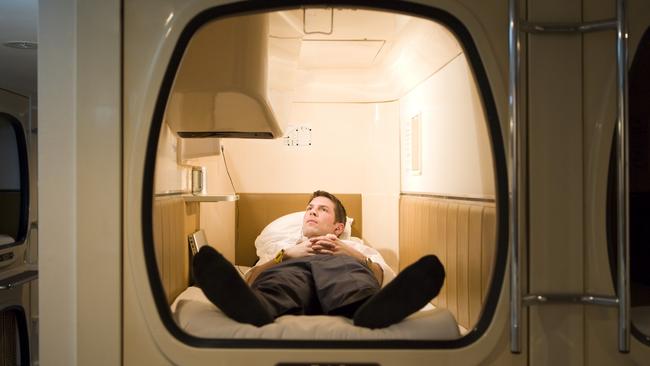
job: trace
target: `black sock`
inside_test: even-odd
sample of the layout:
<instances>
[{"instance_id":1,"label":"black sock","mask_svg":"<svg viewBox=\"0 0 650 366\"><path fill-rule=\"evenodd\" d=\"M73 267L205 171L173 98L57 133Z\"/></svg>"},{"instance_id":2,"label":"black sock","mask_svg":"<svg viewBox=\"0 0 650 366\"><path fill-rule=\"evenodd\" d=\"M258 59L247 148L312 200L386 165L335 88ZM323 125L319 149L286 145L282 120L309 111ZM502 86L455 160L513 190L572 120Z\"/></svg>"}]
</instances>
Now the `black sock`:
<instances>
[{"instance_id":1,"label":"black sock","mask_svg":"<svg viewBox=\"0 0 650 366\"><path fill-rule=\"evenodd\" d=\"M239 322L260 326L273 322L273 318L242 278L234 266L212 247L208 246L203 246L193 259L193 268L195 279L207 298L229 317Z\"/></svg>"},{"instance_id":2,"label":"black sock","mask_svg":"<svg viewBox=\"0 0 650 366\"><path fill-rule=\"evenodd\" d=\"M420 309L424 306L438 294L444 281L445 275L444 267L435 255L426 255L400 272L398 276L360 307L354 315L354 325L370 328L383 328L399 322L409 315Z\"/></svg>"}]
</instances>

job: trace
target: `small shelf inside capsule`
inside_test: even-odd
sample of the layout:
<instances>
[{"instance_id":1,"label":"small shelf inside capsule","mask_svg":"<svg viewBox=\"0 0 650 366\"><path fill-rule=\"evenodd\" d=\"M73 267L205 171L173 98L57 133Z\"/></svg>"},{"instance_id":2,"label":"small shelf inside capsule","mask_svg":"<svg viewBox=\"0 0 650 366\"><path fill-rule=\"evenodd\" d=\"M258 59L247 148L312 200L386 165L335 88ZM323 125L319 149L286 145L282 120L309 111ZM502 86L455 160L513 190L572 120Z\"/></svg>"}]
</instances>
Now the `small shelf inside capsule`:
<instances>
[{"instance_id":1,"label":"small shelf inside capsule","mask_svg":"<svg viewBox=\"0 0 650 366\"><path fill-rule=\"evenodd\" d=\"M182 196L186 202L215 202L230 201L234 201L239 200L239 195L235 194L220 195L198 194L187 194Z\"/></svg>"}]
</instances>

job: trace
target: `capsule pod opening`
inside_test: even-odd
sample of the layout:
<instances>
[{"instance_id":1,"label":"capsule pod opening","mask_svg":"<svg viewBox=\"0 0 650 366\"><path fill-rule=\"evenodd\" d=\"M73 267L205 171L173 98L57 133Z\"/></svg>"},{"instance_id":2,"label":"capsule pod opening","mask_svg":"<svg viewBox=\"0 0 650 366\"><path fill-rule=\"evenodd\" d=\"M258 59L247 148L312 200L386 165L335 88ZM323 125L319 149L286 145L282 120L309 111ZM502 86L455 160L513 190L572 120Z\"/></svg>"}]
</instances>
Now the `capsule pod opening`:
<instances>
[{"instance_id":1,"label":"capsule pod opening","mask_svg":"<svg viewBox=\"0 0 650 366\"><path fill-rule=\"evenodd\" d=\"M506 253L507 191L503 140L491 89L476 48L465 27L448 13L431 9L423 14L343 6L339 7L307 7L228 14L218 7L199 14L181 33L164 76L153 115L146 154L142 202L143 250L149 284L164 328L186 344L200 347L325 348L459 348L480 339L492 320L504 278ZM350 241L354 250L342 254L380 272L378 294L424 257L436 256L446 272L435 295L382 327L355 326L357 310L341 314L324 310L324 302L317 304L321 312L299 306L274 314L266 326L236 319L226 307L238 307L237 289L225 294L230 284L220 284L216 302L201 281L194 258L204 245L213 248L240 283L246 284L256 267L304 257L287 255L295 244L311 240L305 235L315 190L331 191L348 210L335 243ZM428 282L425 274L403 280L407 295L418 291L419 282ZM312 250L308 256L337 256L332 252ZM354 305L362 306L373 294ZM312 294L309 301L322 301Z\"/></svg>"},{"instance_id":2,"label":"capsule pod opening","mask_svg":"<svg viewBox=\"0 0 650 366\"><path fill-rule=\"evenodd\" d=\"M28 134L30 122L29 112L29 101L26 97L0 89L0 220L0 361L4 364L29 364L37 355L37 343L32 336L37 333L38 326L37 303L33 281L38 277L35 264L36 254L36 238L30 225L30 218L35 217L34 211L29 209L35 207L30 200L34 183L30 181L29 161L30 147Z\"/></svg>"},{"instance_id":3,"label":"capsule pod opening","mask_svg":"<svg viewBox=\"0 0 650 366\"><path fill-rule=\"evenodd\" d=\"M29 217L29 187L27 155L27 145L23 128L19 120L7 113L2 112L0 116L0 145L2 150L0 153L3 157L0 167L1 174L0 183L0 201L2 209L0 211L0 249L21 244L26 240Z\"/></svg>"}]
</instances>

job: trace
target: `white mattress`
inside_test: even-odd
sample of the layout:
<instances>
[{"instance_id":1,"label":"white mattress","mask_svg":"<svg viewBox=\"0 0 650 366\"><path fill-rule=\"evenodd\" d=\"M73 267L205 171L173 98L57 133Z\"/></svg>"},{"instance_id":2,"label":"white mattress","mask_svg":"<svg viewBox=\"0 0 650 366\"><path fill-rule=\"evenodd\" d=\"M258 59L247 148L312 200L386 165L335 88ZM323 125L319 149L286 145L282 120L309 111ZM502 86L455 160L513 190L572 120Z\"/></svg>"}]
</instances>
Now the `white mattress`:
<instances>
[{"instance_id":1,"label":"white mattress","mask_svg":"<svg viewBox=\"0 0 650 366\"><path fill-rule=\"evenodd\" d=\"M458 326L452 314L446 309L429 306L405 319L399 323L383 329L370 329L354 326L349 318L337 316L307 316L287 315L277 318L274 323L260 327L239 323L227 317L205 297L202 291L197 287L189 287L176 298L171 307L175 319L180 328L192 335L204 338L246 338L269 339L351 340L378 339L443 340L457 339L461 336Z\"/></svg>"},{"instance_id":2,"label":"white mattress","mask_svg":"<svg viewBox=\"0 0 650 366\"><path fill-rule=\"evenodd\" d=\"M0 234L0 245L13 243L16 240L12 237L4 234Z\"/></svg>"}]
</instances>

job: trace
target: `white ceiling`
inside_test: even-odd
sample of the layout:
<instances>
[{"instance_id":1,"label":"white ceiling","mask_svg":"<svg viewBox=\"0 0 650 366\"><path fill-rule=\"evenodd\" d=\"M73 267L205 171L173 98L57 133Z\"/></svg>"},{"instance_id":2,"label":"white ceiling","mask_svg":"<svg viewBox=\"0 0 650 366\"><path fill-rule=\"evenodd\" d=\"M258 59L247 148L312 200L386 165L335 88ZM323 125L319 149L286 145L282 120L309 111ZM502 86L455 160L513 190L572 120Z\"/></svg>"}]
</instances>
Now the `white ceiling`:
<instances>
[{"instance_id":1,"label":"white ceiling","mask_svg":"<svg viewBox=\"0 0 650 366\"><path fill-rule=\"evenodd\" d=\"M38 0L0 0L0 88L4 89L33 98L33 103L36 103L37 79L37 50L31 49L17 49L4 46L5 42L20 41L37 42L38 10Z\"/></svg>"},{"instance_id":2,"label":"white ceiling","mask_svg":"<svg viewBox=\"0 0 650 366\"><path fill-rule=\"evenodd\" d=\"M427 78L460 54L462 50L454 35L442 25L429 20L391 12L361 9L315 8L281 11L270 14L269 41L269 90L292 95L293 102L371 102L395 100Z\"/></svg>"},{"instance_id":3,"label":"white ceiling","mask_svg":"<svg viewBox=\"0 0 650 366\"><path fill-rule=\"evenodd\" d=\"M281 42L291 44L291 40L297 40L299 44L297 67L304 70L325 69L364 68L370 67L377 63L379 55L384 51L385 46L392 41L403 25L408 21L408 17L388 12L368 10L329 8L305 8L271 13L270 30L269 34L271 38L275 39L276 45L282 47Z\"/></svg>"},{"instance_id":4,"label":"white ceiling","mask_svg":"<svg viewBox=\"0 0 650 366\"><path fill-rule=\"evenodd\" d=\"M330 41L312 40L303 40L301 47L299 64L301 69L334 68L359 68L372 66L375 59L385 43L385 40L336 40ZM322 56L327 54L327 58Z\"/></svg>"}]
</instances>

